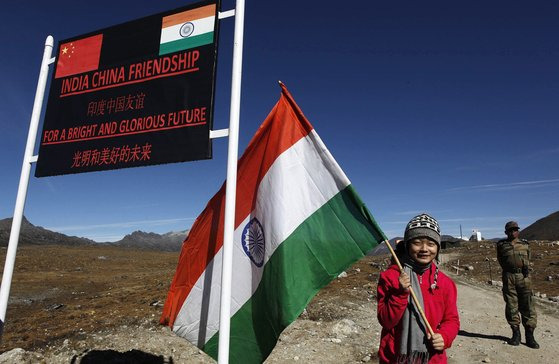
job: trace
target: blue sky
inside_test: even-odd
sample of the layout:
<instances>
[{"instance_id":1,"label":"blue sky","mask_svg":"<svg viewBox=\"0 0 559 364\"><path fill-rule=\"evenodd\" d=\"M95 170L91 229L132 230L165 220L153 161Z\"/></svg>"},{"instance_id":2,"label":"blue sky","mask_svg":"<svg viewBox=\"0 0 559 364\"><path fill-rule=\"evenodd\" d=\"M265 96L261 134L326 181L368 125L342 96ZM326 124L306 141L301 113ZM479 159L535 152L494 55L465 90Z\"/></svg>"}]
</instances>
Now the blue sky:
<instances>
[{"instance_id":1,"label":"blue sky","mask_svg":"<svg viewBox=\"0 0 559 364\"><path fill-rule=\"evenodd\" d=\"M514 218L523 227L559 209L559 17L559 4L553 1L368 1L348 2L287 0L279 2L247 1L246 6L240 135L240 154L279 97L278 79L285 83L389 238L402 234L406 222L418 212L428 212L440 221L443 233L456 236L479 229L486 238L502 236L504 223ZM114 241L135 230L161 233L187 229L226 178L227 138L215 140L213 160L43 178L31 177L24 214L33 224L71 235L81 236L100 241ZM12 217L44 42L50 33L57 41L188 4L188 1L98 1L93 2L57 1L4 1L2 6L0 39L4 52L0 66L0 192L0 218ZM214 130L228 127L233 27L232 17L221 22ZM223 10L233 9L234 1L223 1Z\"/></svg>"}]
</instances>

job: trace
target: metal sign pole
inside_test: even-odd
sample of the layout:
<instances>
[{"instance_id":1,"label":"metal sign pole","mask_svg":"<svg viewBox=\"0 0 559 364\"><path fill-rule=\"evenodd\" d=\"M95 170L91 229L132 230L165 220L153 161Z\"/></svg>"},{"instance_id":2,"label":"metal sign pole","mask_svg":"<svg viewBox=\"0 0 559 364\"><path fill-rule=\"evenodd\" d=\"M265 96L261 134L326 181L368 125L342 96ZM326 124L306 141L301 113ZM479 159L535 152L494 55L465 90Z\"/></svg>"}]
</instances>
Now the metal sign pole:
<instances>
[{"instance_id":1,"label":"metal sign pole","mask_svg":"<svg viewBox=\"0 0 559 364\"><path fill-rule=\"evenodd\" d=\"M218 363L227 364L229 359L230 317L233 240L235 217L237 170L239 124L241 87L244 20L245 0L237 0L235 11L234 43L233 54L231 97L227 173L224 225L224 239L223 246L220 306L220 318L218 352Z\"/></svg>"},{"instance_id":2,"label":"metal sign pole","mask_svg":"<svg viewBox=\"0 0 559 364\"><path fill-rule=\"evenodd\" d=\"M33 156L34 149L40 118L47 81L50 63L55 61L51 58L53 47L53 37L49 35L46 39L45 46L32 113L25 152L23 160L17 196L14 211L8 247L5 262L0 292L0 339L3 331L9 295L21 225L31 169L31 164L37 160L37 156Z\"/></svg>"}]
</instances>

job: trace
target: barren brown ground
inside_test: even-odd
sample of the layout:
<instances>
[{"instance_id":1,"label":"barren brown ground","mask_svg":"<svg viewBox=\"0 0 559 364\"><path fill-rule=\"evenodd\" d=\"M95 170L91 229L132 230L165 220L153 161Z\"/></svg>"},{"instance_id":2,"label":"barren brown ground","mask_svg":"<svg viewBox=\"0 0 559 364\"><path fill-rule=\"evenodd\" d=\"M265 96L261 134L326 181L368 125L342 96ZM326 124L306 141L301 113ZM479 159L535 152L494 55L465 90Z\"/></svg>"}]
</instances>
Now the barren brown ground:
<instances>
[{"instance_id":1,"label":"barren brown ground","mask_svg":"<svg viewBox=\"0 0 559 364\"><path fill-rule=\"evenodd\" d=\"M484 284L491 280L497 281L501 281L501 273L502 271L496 258L496 243L485 241L480 242L470 242L459 248L452 248L447 250L447 254L451 253L452 258L447 261L447 270L455 272L457 271L451 267L459 266L458 275L463 276ZM545 293L548 297L555 296L559 296L559 242L539 241L532 241L530 244L532 255L532 270L530 274L533 285L533 292ZM464 268L471 265L474 269L470 271Z\"/></svg>"},{"instance_id":2,"label":"barren brown ground","mask_svg":"<svg viewBox=\"0 0 559 364\"><path fill-rule=\"evenodd\" d=\"M44 346L58 339L85 337L93 332L117 326L138 324L142 322L156 325L178 260L178 253L143 251L101 246L81 247L59 246L23 246L18 249L6 319L0 351L4 351L18 347L29 350ZM2 267L6 249L2 251Z\"/></svg>"},{"instance_id":3,"label":"barren brown ground","mask_svg":"<svg viewBox=\"0 0 559 364\"><path fill-rule=\"evenodd\" d=\"M102 246L80 247L56 246L21 246L18 251L5 327L0 352L20 348L44 355L28 362L64 363L75 362L117 362L200 363L212 362L207 356L157 323L175 269L179 253L144 251ZM352 363L375 361L380 329L376 318L375 295L379 272L385 268L389 260L387 256L364 258L347 270L347 277L336 279L314 298L300 318L285 331L267 363L315 362L338 363ZM488 279L499 280L500 272L495 256L494 243L482 242L445 250L443 269L451 274L460 259L460 268L471 265L473 270L460 269L458 275L450 275L458 282L465 282L459 288L459 305L463 331L449 352L450 363L479 362L489 357L496 363L501 358L521 359L536 356L541 363L552 362L558 352L549 352L551 344L537 352L525 347L515 348L502 343L509 331L503 316L504 304L496 287L487 285ZM559 295L559 246L546 242L533 242L534 265L533 278L536 291L552 296ZM538 331L540 342L545 345L556 340L557 304L550 304L553 316L542 316L542 327ZM148 357L147 361L122 361L123 355L126 360ZM471 309L485 296L482 308ZM491 307L493 311L483 313L483 307ZM5 247L0 253L5 258Z\"/></svg>"}]
</instances>

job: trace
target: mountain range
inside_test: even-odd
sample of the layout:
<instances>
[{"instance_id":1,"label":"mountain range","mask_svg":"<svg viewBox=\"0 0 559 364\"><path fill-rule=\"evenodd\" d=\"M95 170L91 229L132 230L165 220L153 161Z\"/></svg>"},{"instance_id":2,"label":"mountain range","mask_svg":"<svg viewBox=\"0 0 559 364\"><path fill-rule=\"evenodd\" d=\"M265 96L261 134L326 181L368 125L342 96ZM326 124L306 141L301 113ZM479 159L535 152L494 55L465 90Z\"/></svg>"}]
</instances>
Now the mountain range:
<instances>
[{"instance_id":1,"label":"mountain range","mask_svg":"<svg viewBox=\"0 0 559 364\"><path fill-rule=\"evenodd\" d=\"M19 244L30 245L51 245L55 244L64 245L86 245L101 244L131 248L167 251L180 251L188 230L177 232L170 232L163 234L158 234L151 232L136 231L115 242L97 242L90 239L57 233L32 224L24 216L20 231ZM8 244L12 221L12 217L0 220L0 246L7 246Z\"/></svg>"},{"instance_id":2,"label":"mountain range","mask_svg":"<svg viewBox=\"0 0 559 364\"><path fill-rule=\"evenodd\" d=\"M529 226L525 228L520 231L520 238L528 240L559 240L559 211L558 211L538 220Z\"/></svg>"},{"instance_id":3,"label":"mountain range","mask_svg":"<svg viewBox=\"0 0 559 364\"><path fill-rule=\"evenodd\" d=\"M188 230L159 234L151 232L135 231L116 242L97 242L90 239L57 233L32 224L24 217L22 223L19 240L19 244L36 245L46 244L73 245L84 245L103 244L128 248L143 249L165 251L180 251L183 243L188 233ZM529 240L559 240L559 211L558 211L538 220L524 229L520 233L520 237ZM11 218L0 220L0 246L7 246L12 222ZM385 244L380 244L367 255L376 255L388 253L388 249ZM401 237L396 237L389 240L393 248L397 240L401 240ZM452 237L443 235L443 240L448 241L454 241Z\"/></svg>"}]
</instances>

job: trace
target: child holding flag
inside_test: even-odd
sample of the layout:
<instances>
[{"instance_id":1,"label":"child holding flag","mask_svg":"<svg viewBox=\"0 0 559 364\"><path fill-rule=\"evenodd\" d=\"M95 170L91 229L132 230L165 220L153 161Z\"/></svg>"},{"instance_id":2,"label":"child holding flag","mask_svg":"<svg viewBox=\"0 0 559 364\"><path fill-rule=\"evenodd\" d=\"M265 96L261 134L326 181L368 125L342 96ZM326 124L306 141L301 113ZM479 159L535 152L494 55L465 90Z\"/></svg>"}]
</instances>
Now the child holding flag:
<instances>
[{"instance_id":1,"label":"child holding flag","mask_svg":"<svg viewBox=\"0 0 559 364\"><path fill-rule=\"evenodd\" d=\"M439 226L436 220L427 214L420 214L412 219L406 227L403 241L398 244L395 252L404 269L402 273L396 263L380 274L377 291L377 316L382 328L379 352L379 363L447 363L445 349L450 347L459 330L459 319L456 302L457 296L456 286L450 278L440 271L437 265L441 237ZM414 293L434 333L430 334L410 293L410 286Z\"/></svg>"}]
</instances>

